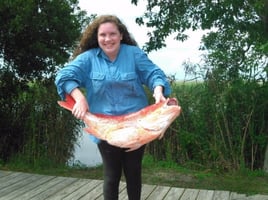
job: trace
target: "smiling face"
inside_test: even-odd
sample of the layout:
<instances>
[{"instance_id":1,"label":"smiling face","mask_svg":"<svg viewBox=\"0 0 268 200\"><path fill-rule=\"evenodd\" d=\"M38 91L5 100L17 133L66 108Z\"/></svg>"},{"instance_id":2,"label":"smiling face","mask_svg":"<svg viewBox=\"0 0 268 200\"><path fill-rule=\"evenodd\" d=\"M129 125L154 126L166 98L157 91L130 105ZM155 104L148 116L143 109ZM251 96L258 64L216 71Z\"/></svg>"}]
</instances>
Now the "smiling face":
<instances>
[{"instance_id":1,"label":"smiling face","mask_svg":"<svg viewBox=\"0 0 268 200\"><path fill-rule=\"evenodd\" d=\"M119 51L121 41L123 36L122 35L119 31L117 25L111 22L106 22L104 23L103 23L99 26L98 31L97 38L98 36L98 43L100 47L109 58L111 61L115 60Z\"/></svg>"}]
</instances>

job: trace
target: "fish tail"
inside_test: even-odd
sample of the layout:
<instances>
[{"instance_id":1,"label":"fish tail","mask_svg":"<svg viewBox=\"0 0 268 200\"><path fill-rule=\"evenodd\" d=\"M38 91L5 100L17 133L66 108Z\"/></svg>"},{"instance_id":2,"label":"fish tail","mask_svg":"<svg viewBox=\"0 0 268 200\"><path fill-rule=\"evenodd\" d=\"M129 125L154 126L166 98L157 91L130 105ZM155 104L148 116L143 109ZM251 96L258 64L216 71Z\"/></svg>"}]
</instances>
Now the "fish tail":
<instances>
[{"instance_id":1,"label":"fish tail","mask_svg":"<svg viewBox=\"0 0 268 200\"><path fill-rule=\"evenodd\" d=\"M73 107L75 103L75 101L72 97L71 95L67 94L66 95L65 101L58 101L57 103L62 107L68 110L72 111Z\"/></svg>"}]
</instances>

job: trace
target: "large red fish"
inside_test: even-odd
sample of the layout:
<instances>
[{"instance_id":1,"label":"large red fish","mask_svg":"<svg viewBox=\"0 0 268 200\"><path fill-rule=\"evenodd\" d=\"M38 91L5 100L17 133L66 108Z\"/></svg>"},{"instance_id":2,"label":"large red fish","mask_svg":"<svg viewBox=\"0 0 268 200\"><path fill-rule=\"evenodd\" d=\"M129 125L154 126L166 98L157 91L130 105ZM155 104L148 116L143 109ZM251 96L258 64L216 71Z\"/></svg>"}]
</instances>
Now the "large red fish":
<instances>
[{"instance_id":1,"label":"large red fish","mask_svg":"<svg viewBox=\"0 0 268 200\"><path fill-rule=\"evenodd\" d=\"M167 100L159 103L148 106L141 110L133 113L119 116L113 116L101 114L94 114L87 112L83 120L87 126L85 129L85 131L94 136L102 140L106 141L110 144L119 147L129 149L126 151L131 151L136 149L145 144L149 143L157 138L161 139L163 136L166 130L170 125L179 115L181 111L181 108L175 98L168 98ZM71 111L75 103L74 99L70 95L66 95L66 101L58 101L58 104L62 107L67 109Z\"/></svg>"}]
</instances>

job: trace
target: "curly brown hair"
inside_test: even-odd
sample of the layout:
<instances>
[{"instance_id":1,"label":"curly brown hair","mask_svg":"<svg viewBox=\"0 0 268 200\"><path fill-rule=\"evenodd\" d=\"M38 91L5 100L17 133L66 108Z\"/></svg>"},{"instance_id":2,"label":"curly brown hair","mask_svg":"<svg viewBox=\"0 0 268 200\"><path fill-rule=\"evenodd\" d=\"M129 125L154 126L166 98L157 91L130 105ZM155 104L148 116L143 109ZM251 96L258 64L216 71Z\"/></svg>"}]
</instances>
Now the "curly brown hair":
<instances>
[{"instance_id":1,"label":"curly brown hair","mask_svg":"<svg viewBox=\"0 0 268 200\"><path fill-rule=\"evenodd\" d=\"M137 46L137 42L135 40L130 34L127 29L127 27L123 24L119 18L113 15L102 15L94 19L92 23L88 25L88 26L82 34L78 45L73 54L72 58L74 58L80 54L90 49L99 47L97 36L98 30L100 25L104 23L110 22L115 24L118 28L119 32L122 34L123 38L121 41L121 43Z\"/></svg>"}]
</instances>

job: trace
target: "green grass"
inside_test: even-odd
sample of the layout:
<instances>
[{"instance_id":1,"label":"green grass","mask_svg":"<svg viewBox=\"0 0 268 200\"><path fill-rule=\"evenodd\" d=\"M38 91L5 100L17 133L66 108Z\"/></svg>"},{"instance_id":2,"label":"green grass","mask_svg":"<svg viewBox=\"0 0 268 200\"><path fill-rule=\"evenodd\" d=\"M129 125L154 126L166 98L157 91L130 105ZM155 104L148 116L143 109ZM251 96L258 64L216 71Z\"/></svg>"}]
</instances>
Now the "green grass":
<instances>
[{"instance_id":1,"label":"green grass","mask_svg":"<svg viewBox=\"0 0 268 200\"><path fill-rule=\"evenodd\" d=\"M214 172L213 170L203 169L191 169L192 163L186 167L178 165L172 162L154 161L151 156L145 155L143 162L143 183L157 185L199 189L221 190L225 190L249 195L258 194L268 194L268 174L262 171L256 171L244 170L226 173ZM53 167L39 167L32 168L26 164L24 165L21 163L11 163L4 165L0 165L0 169L4 170L19 171L49 175L96 179L102 179L102 166L98 166L89 168L79 164L79 163L72 167L61 166ZM124 182L124 177L121 178Z\"/></svg>"},{"instance_id":2,"label":"green grass","mask_svg":"<svg viewBox=\"0 0 268 200\"><path fill-rule=\"evenodd\" d=\"M144 158L143 169L143 182L149 184L164 185L177 187L192 188L200 189L223 190L231 191L249 195L256 194L268 194L268 173L261 171L252 171L245 169L240 171L230 172L225 172L225 173L199 167L199 169L192 163L190 163L186 166L179 166L172 162L160 162L162 161L155 162L151 157L147 156Z\"/></svg>"}]
</instances>

